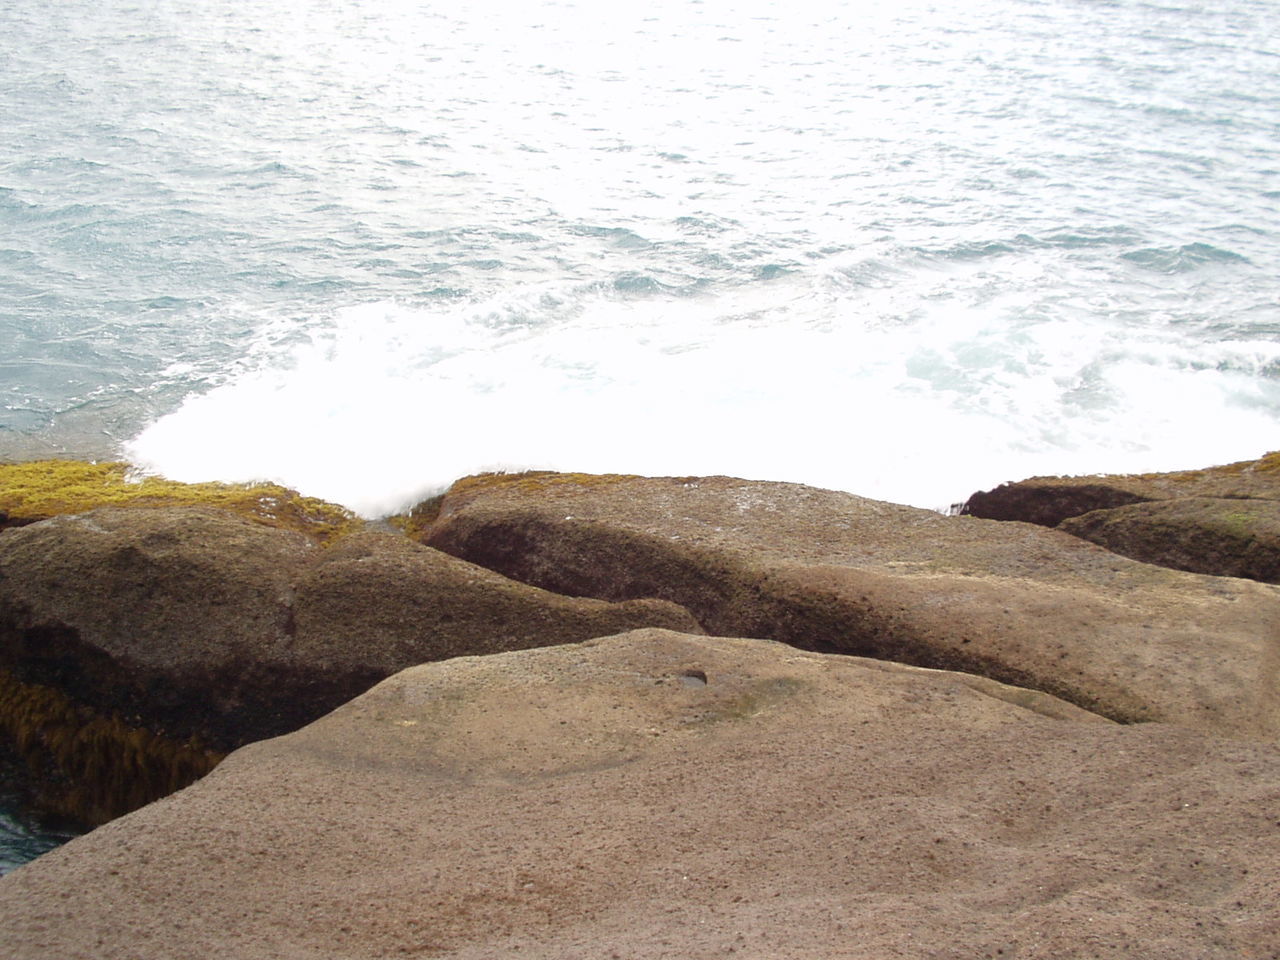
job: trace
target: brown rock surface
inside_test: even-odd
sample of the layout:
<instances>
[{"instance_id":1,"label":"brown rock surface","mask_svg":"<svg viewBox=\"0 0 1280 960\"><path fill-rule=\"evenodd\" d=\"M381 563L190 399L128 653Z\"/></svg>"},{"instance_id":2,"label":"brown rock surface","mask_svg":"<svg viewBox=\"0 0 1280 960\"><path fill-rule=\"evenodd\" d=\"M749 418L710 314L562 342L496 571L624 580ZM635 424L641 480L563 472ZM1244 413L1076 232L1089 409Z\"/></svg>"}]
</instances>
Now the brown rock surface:
<instances>
[{"instance_id":1,"label":"brown rock surface","mask_svg":"<svg viewBox=\"0 0 1280 960\"><path fill-rule=\"evenodd\" d=\"M286 702L274 707L260 699L259 693L287 680L277 670L288 664L293 581L321 550L308 538L208 508L181 507L148 509L109 508L49 519L0 534L0 664L24 682L49 685L97 708L143 719L146 727L182 740L197 732L222 748L238 746L247 731L279 732L315 718L285 716L298 705Z\"/></svg>"},{"instance_id":2,"label":"brown rock surface","mask_svg":"<svg viewBox=\"0 0 1280 960\"><path fill-rule=\"evenodd\" d=\"M962 514L989 519L1025 521L1053 527L1065 519L1099 509L1108 509L1133 503L1189 497L1280 500L1280 452L1273 452L1260 459L1201 469L1154 474L1065 477L1039 477L1003 484L993 490L976 493L963 505Z\"/></svg>"},{"instance_id":3,"label":"brown rock surface","mask_svg":"<svg viewBox=\"0 0 1280 960\"><path fill-rule=\"evenodd\" d=\"M41 803L93 822L106 819L188 782L215 762L219 751L298 728L405 666L456 655L582 640L646 624L699 631L689 613L661 600L618 604L552 595L393 535L361 534L326 550L303 536L207 507L111 508L54 518L0 534L0 738L28 758L45 788ZM51 798L62 793L75 798L64 806ZM184 772L176 778L165 771L176 765Z\"/></svg>"},{"instance_id":4,"label":"brown rock surface","mask_svg":"<svg viewBox=\"0 0 1280 960\"><path fill-rule=\"evenodd\" d=\"M1280 748L1161 725L1117 726L1045 697L966 676L801 652L764 641L711 639L648 630L582 644L413 667L295 734L245 747L190 789L122 818L0 879L0 955L28 960L165 960L192 956L349 960L398 956L581 958L951 958L1231 960L1280 955Z\"/></svg>"},{"instance_id":5,"label":"brown rock surface","mask_svg":"<svg viewBox=\"0 0 1280 960\"><path fill-rule=\"evenodd\" d=\"M1130 561L1056 530L935 513L802 486L718 478L634 478L537 474L461 480L445 497L427 540L435 546L505 574L559 592L618 600L639 596L663 597L686 606L710 633L771 638L801 646L976 673L1049 692L1116 719L1173 721L1232 735L1275 737L1280 730L1280 591L1272 586L1178 572Z\"/></svg>"},{"instance_id":6,"label":"brown rock surface","mask_svg":"<svg viewBox=\"0 0 1280 960\"><path fill-rule=\"evenodd\" d=\"M382 677L424 661L498 652L604 636L635 627L655 625L701 633L699 625L687 610L667 600L637 599L616 603L556 594L524 584L394 534L368 533L351 536L325 551L297 580L292 655L301 663L321 672L372 671Z\"/></svg>"},{"instance_id":7,"label":"brown rock surface","mask_svg":"<svg viewBox=\"0 0 1280 960\"><path fill-rule=\"evenodd\" d=\"M1099 510L1063 520L1058 528L1128 557L1181 570L1225 576L1242 577L1269 583L1280 583L1280 500L1217 499L1196 497L1139 503L1107 510Z\"/></svg>"}]
</instances>

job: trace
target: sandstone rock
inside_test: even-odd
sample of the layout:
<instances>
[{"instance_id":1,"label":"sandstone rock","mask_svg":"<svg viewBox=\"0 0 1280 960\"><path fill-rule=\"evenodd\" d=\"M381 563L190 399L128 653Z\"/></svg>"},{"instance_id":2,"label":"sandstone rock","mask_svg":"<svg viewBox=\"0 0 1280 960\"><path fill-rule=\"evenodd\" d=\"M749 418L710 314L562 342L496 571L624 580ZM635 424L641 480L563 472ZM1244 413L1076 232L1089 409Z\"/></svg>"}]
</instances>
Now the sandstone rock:
<instances>
[{"instance_id":1,"label":"sandstone rock","mask_svg":"<svg viewBox=\"0 0 1280 960\"><path fill-rule=\"evenodd\" d=\"M1055 527L1064 519L1096 510L1112 508L1134 503L1188 497L1280 500L1280 452L1273 452L1259 459L1203 469L1158 474L1069 477L1038 477L1001 485L993 490L973 494L962 509L962 514L989 519L1025 521Z\"/></svg>"},{"instance_id":2,"label":"sandstone rock","mask_svg":"<svg viewBox=\"0 0 1280 960\"><path fill-rule=\"evenodd\" d=\"M617 603L559 595L524 584L393 534L371 533L349 537L327 550L298 578L295 597L293 656L322 673L372 672L384 677L409 665L456 656L484 654L604 636L635 627L657 625L701 634L701 627L687 610L667 600L638 599Z\"/></svg>"},{"instance_id":3,"label":"sandstone rock","mask_svg":"<svg viewBox=\"0 0 1280 960\"><path fill-rule=\"evenodd\" d=\"M699 630L687 612L662 600L617 604L556 596L391 535L358 535L325 551L306 537L209 508L108 509L47 520L0 534L0 736L32 762L44 806L96 823L182 786L211 767L225 750L300 727L405 666L454 655L574 641L650 624Z\"/></svg>"},{"instance_id":4,"label":"sandstone rock","mask_svg":"<svg viewBox=\"0 0 1280 960\"><path fill-rule=\"evenodd\" d=\"M296 703L265 704L257 694L286 680L277 671L289 662L293 582L320 549L305 536L263 526L218 510L186 507L147 509L106 508L84 514L59 516L0 535L0 663L27 683L48 684L95 708L143 719L147 728L179 740L198 733L224 748L240 745L248 731L278 733L314 718L295 713Z\"/></svg>"},{"instance_id":5,"label":"sandstone rock","mask_svg":"<svg viewBox=\"0 0 1280 960\"><path fill-rule=\"evenodd\" d=\"M1061 532L1030 525L954 517L796 485L713 478L597 478L536 474L463 480L447 493L427 542L486 567L558 592L616 600L649 595L681 603L712 633L771 638L807 647L974 673L1048 692L1118 720L1166 720L1233 735L1275 737L1280 731L1280 692L1274 680L1280 656L1280 590L1266 585L1182 573L1128 560Z\"/></svg>"},{"instance_id":6,"label":"sandstone rock","mask_svg":"<svg viewBox=\"0 0 1280 960\"><path fill-rule=\"evenodd\" d=\"M1057 527L1135 559L1205 574L1243 577L1276 582L1276 507L1269 505L1280 501L1280 455L1280 451L1253 460L1205 469L1159 474L1082 477L1033 478L972 495L961 513L990 519L1019 520ZM1247 501L1236 505L1213 501Z\"/></svg>"},{"instance_id":7,"label":"sandstone rock","mask_svg":"<svg viewBox=\"0 0 1280 960\"><path fill-rule=\"evenodd\" d=\"M1198 497L1139 503L1108 510L1098 510L1064 520L1058 528L1128 557L1181 570L1280 583L1280 500L1215 499Z\"/></svg>"},{"instance_id":8,"label":"sandstone rock","mask_svg":"<svg viewBox=\"0 0 1280 960\"><path fill-rule=\"evenodd\" d=\"M965 676L807 653L764 641L696 638L647 629L609 640L416 666L297 733L244 748L190 789L122 818L0 879L0 955L36 960L185 960L192 952L248 960L360 960L406 955L458 958L739 957L751 960L987 957L1200 960L1274 956L1280 941L1275 891L1280 881L1280 746L1219 739L1175 726L1115 726L1046 697Z\"/></svg>"}]
</instances>

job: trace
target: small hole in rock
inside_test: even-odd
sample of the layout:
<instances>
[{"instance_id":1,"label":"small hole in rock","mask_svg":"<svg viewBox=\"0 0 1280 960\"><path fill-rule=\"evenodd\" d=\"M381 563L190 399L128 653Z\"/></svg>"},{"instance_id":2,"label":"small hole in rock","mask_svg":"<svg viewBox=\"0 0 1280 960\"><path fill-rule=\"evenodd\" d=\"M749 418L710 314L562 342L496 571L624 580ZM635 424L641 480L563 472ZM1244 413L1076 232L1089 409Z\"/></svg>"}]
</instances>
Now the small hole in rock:
<instances>
[{"instance_id":1,"label":"small hole in rock","mask_svg":"<svg viewBox=\"0 0 1280 960\"><path fill-rule=\"evenodd\" d=\"M696 670L687 670L682 673L680 678L683 685L687 687L698 687L705 686L708 681L704 671Z\"/></svg>"}]
</instances>

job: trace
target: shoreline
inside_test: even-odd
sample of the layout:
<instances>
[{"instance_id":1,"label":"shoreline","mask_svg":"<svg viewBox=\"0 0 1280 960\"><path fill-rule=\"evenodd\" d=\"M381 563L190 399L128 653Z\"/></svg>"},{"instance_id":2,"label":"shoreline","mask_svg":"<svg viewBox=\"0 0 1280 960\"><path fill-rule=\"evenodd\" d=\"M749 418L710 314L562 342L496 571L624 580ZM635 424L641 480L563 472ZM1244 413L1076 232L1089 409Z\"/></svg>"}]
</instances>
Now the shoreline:
<instances>
[{"instance_id":1,"label":"shoreline","mask_svg":"<svg viewBox=\"0 0 1280 960\"><path fill-rule=\"evenodd\" d=\"M878 719L891 741L899 721L932 729L962 690L968 736L980 739L990 709L1006 723L1054 724L1079 745L1110 730L1143 731L1153 745L1190 737L1246 745L1280 774L1280 694L1259 681L1274 656L1280 589L1267 581L1271 553L1280 558L1280 452L1256 460L1170 474L1026 480L969 499L968 515L953 516L812 487L720 477L653 477L535 472L473 476L381 527L281 488L130 482L125 468L63 461L0 465L0 594L0 668L9 684L0 730L47 783L89 786L61 799L93 822L136 823L200 808L275 749L293 765L292 744L336 737L368 773L427 754L452 757L427 771L454 792L525 777L524 757L541 757L554 789L576 790L584 771L612 769L611 751L568 763L556 715L579 731L580 742L626 743L623 756L656 757L683 737L715 756L721 730L781 730L859 705L836 696L818 676L848 669L869 703L894 688L904 697ZM659 657L655 683L631 690L637 718L656 716L670 689L686 704L665 720L614 721L608 684L573 708L566 692L615 674L636 657ZM103 855L97 832L0 880L0 903L9 890ZM504 691L545 669L560 680L481 709L487 682ZM467 748L429 737L400 761L396 737L426 735L443 723ZM1178 570L1186 543L1220 570ZM261 802L298 818L287 793ZM758 768L764 778L785 777L786 766ZM696 708L702 690L727 699ZM1171 551L1163 559L1131 555L1157 548ZM573 682L575 662L595 665Z\"/></svg>"}]
</instances>

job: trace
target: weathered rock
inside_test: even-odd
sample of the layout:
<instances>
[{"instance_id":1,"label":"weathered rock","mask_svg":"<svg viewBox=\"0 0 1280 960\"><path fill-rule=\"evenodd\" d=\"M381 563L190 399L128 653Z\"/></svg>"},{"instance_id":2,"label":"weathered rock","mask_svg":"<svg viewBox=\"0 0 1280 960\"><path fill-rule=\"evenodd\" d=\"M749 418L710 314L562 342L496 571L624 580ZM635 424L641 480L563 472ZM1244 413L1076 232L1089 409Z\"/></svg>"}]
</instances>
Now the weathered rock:
<instances>
[{"instance_id":1,"label":"weathered rock","mask_svg":"<svg viewBox=\"0 0 1280 960\"><path fill-rule=\"evenodd\" d=\"M23 526L35 521L32 519L10 515L7 511L0 509L0 531L13 527Z\"/></svg>"},{"instance_id":2,"label":"weathered rock","mask_svg":"<svg viewBox=\"0 0 1280 960\"><path fill-rule=\"evenodd\" d=\"M31 761L43 806L96 823L180 787L212 766L226 749L298 728L403 667L442 657L580 640L648 624L699 630L689 613L661 600L619 604L555 596L392 535L361 535L325 551L308 538L206 507L109 509L47 520L0 534L0 737Z\"/></svg>"},{"instance_id":3,"label":"weathered rock","mask_svg":"<svg viewBox=\"0 0 1280 960\"><path fill-rule=\"evenodd\" d=\"M1280 583L1280 500L1211 499L1198 497L1139 503L1108 510L1098 510L1064 520L1058 528L1128 557L1181 570L1224 576L1243 577L1270 583Z\"/></svg>"},{"instance_id":4,"label":"weathered rock","mask_svg":"<svg viewBox=\"0 0 1280 960\"><path fill-rule=\"evenodd\" d=\"M218 510L187 507L147 509L106 508L84 514L61 516L6 532L0 539L0 664L24 682L51 686L96 709L142 719L146 728L181 741L197 733L224 749L240 745L249 731L276 734L314 718L292 713L298 704L262 699L261 693L287 681L278 671L293 661L289 651L294 580L321 550L303 535L270 528Z\"/></svg>"},{"instance_id":5,"label":"weathered rock","mask_svg":"<svg viewBox=\"0 0 1280 960\"><path fill-rule=\"evenodd\" d=\"M712 633L773 638L801 646L970 672L1051 693L1115 719L1172 721L1232 735L1274 737L1280 732L1280 590L1258 583L1198 576L1131 561L1063 533L1036 526L954 517L801 486L720 478L591 478L545 474L479 478L461 482L445 496L429 543L507 575L560 592L616 600L640 596L663 597L686 606Z\"/></svg>"},{"instance_id":6,"label":"weathered rock","mask_svg":"<svg viewBox=\"0 0 1280 960\"><path fill-rule=\"evenodd\" d=\"M1280 940L1275 891L1280 882L1280 746L1223 740L1174 726L1114 726L1046 697L965 676L807 653L764 641L697 638L649 630L589 643L414 667L295 734L245 747L193 788L116 821L0 879L0 954L32 960L186 960L194 945L210 956L343 960L415 955L454 958L724 957L783 958L985 957L1198 960L1275 956Z\"/></svg>"},{"instance_id":7,"label":"weathered rock","mask_svg":"<svg viewBox=\"0 0 1280 960\"><path fill-rule=\"evenodd\" d=\"M372 672L384 677L409 665L457 656L485 654L609 635L635 627L657 625L701 634L701 627L687 610L667 600L638 599L617 603L559 595L527 585L393 534L370 533L348 537L323 553L298 579L295 600L293 656L321 673Z\"/></svg>"},{"instance_id":8,"label":"weathered rock","mask_svg":"<svg viewBox=\"0 0 1280 960\"><path fill-rule=\"evenodd\" d=\"M993 490L973 494L962 508L962 514L988 519L1025 521L1047 526L1057 526L1064 519L1096 510L1113 508L1135 503L1189 497L1280 500L1280 452L1273 452L1259 459L1203 469L1156 474L1067 477L1037 477L1001 485Z\"/></svg>"},{"instance_id":9,"label":"weathered rock","mask_svg":"<svg viewBox=\"0 0 1280 960\"><path fill-rule=\"evenodd\" d=\"M1256 460L1203 469L1160 474L1077 477L1036 477L972 495L961 513L990 519L1019 520L1057 527L1100 544L1126 556L1179 569L1215 575L1241 577L1276 582L1276 508L1267 504L1280 502L1280 455L1279 451ZM1211 501L1247 501L1236 505Z\"/></svg>"}]
</instances>

